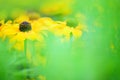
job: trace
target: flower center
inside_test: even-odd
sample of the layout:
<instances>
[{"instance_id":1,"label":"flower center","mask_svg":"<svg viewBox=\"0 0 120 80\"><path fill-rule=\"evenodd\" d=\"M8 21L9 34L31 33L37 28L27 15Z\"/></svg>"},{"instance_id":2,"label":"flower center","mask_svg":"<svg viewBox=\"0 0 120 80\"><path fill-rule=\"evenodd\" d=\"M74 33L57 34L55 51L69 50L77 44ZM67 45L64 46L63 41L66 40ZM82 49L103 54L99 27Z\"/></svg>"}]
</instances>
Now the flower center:
<instances>
[{"instance_id":1,"label":"flower center","mask_svg":"<svg viewBox=\"0 0 120 80\"><path fill-rule=\"evenodd\" d=\"M25 21L23 22L19 25L19 30L22 32L27 32L31 30L32 28L31 29L31 24L28 22Z\"/></svg>"},{"instance_id":2,"label":"flower center","mask_svg":"<svg viewBox=\"0 0 120 80\"><path fill-rule=\"evenodd\" d=\"M0 23L0 28L2 25L2 23Z\"/></svg>"},{"instance_id":3,"label":"flower center","mask_svg":"<svg viewBox=\"0 0 120 80\"><path fill-rule=\"evenodd\" d=\"M75 28L77 25L78 27L78 21L74 19L71 19L67 20L67 26Z\"/></svg>"}]
</instances>

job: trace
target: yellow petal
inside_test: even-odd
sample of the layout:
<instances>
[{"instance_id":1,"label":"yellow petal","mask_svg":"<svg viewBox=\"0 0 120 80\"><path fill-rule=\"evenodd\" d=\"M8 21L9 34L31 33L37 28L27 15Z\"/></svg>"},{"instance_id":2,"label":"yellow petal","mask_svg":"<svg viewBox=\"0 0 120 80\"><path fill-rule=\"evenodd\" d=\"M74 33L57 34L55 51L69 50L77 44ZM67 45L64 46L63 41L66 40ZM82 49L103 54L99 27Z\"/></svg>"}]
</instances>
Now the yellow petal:
<instances>
[{"instance_id":1,"label":"yellow petal","mask_svg":"<svg viewBox=\"0 0 120 80\"><path fill-rule=\"evenodd\" d=\"M81 31L77 29L73 29L72 32L74 37L77 38L78 38L82 35L82 31Z\"/></svg>"}]
</instances>

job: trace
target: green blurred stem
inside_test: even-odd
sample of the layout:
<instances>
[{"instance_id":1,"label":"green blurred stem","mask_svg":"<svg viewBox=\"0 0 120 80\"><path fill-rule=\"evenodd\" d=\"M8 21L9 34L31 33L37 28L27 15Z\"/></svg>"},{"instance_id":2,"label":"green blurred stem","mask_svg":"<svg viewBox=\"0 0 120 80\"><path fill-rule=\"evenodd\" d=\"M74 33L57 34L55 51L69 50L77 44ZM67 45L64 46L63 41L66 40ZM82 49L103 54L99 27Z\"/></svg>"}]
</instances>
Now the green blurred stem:
<instances>
[{"instance_id":1,"label":"green blurred stem","mask_svg":"<svg viewBox=\"0 0 120 80\"><path fill-rule=\"evenodd\" d=\"M24 42L24 54L27 59L27 39L25 39Z\"/></svg>"},{"instance_id":2,"label":"green blurred stem","mask_svg":"<svg viewBox=\"0 0 120 80\"><path fill-rule=\"evenodd\" d=\"M24 42L24 55L26 63L25 66L27 66L27 39L25 39ZM27 78L27 71L25 74Z\"/></svg>"},{"instance_id":3,"label":"green blurred stem","mask_svg":"<svg viewBox=\"0 0 120 80\"><path fill-rule=\"evenodd\" d=\"M27 62L28 61L27 57L28 59L27 54L31 54L30 55L32 54L28 53L28 49L30 48L28 45L28 41L29 40L25 39L24 44L24 54ZM33 64L33 60L31 55L31 58L30 63Z\"/></svg>"}]
</instances>

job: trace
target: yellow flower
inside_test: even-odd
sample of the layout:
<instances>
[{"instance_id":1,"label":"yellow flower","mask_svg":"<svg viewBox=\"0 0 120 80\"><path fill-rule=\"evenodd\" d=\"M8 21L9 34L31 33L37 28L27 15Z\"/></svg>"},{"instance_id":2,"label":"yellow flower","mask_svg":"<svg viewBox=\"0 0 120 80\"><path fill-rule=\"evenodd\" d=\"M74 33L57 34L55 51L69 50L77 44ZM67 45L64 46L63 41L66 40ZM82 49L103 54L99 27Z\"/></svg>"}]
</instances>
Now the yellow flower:
<instances>
[{"instance_id":1,"label":"yellow flower","mask_svg":"<svg viewBox=\"0 0 120 80\"><path fill-rule=\"evenodd\" d=\"M13 48L15 48L19 50L23 50L24 48L24 41L27 40L32 40L41 41L41 43L44 39L42 33L44 33L44 31L42 27L41 29L42 26L36 22L31 22L33 23L26 21L24 21L20 23L16 23L12 24L12 23L8 25L5 26L2 30L3 33L6 38L7 36L10 40L10 43L14 44Z\"/></svg>"},{"instance_id":2,"label":"yellow flower","mask_svg":"<svg viewBox=\"0 0 120 80\"><path fill-rule=\"evenodd\" d=\"M75 27L77 28L68 27L64 28L63 33L63 39L68 40L70 40L70 38L74 37L74 39L75 39L79 38L82 34L82 32L79 28L79 26Z\"/></svg>"},{"instance_id":3,"label":"yellow flower","mask_svg":"<svg viewBox=\"0 0 120 80\"><path fill-rule=\"evenodd\" d=\"M26 21L21 22L23 23L17 24L19 23L10 24L10 26L8 26L5 28L4 28L3 32L5 33L3 34L9 37L11 37L11 40L22 41L26 40L24 39L37 40L43 40L42 36L39 34L41 30L42 33L42 31L39 25L36 24L36 25L33 23L28 22Z\"/></svg>"},{"instance_id":4,"label":"yellow flower","mask_svg":"<svg viewBox=\"0 0 120 80\"><path fill-rule=\"evenodd\" d=\"M1 20L0 23L0 36L3 40L5 37L3 32L4 28L5 28L10 25L8 24L11 24L13 22L11 21L10 20L5 23L4 24L4 20Z\"/></svg>"},{"instance_id":5,"label":"yellow flower","mask_svg":"<svg viewBox=\"0 0 120 80\"><path fill-rule=\"evenodd\" d=\"M66 22L57 22L56 24L52 25L51 29L50 27L51 32L52 32L56 35L62 37L64 38L62 39L69 40L70 40L70 39L72 36L76 39L80 37L82 34L81 27L83 26L79 25L74 28L66 25Z\"/></svg>"},{"instance_id":6,"label":"yellow flower","mask_svg":"<svg viewBox=\"0 0 120 80\"><path fill-rule=\"evenodd\" d=\"M66 24L66 22L57 22L54 24L50 26L52 27L49 28L51 32L52 32L57 36L62 36L65 28L67 27Z\"/></svg>"},{"instance_id":7,"label":"yellow flower","mask_svg":"<svg viewBox=\"0 0 120 80\"><path fill-rule=\"evenodd\" d=\"M68 14L72 11L71 8L72 4L73 6L74 0L61 0L59 1L54 1L47 3L46 3L42 6L40 6L40 12L41 12L46 15L60 15L58 14L62 15L66 15Z\"/></svg>"}]
</instances>

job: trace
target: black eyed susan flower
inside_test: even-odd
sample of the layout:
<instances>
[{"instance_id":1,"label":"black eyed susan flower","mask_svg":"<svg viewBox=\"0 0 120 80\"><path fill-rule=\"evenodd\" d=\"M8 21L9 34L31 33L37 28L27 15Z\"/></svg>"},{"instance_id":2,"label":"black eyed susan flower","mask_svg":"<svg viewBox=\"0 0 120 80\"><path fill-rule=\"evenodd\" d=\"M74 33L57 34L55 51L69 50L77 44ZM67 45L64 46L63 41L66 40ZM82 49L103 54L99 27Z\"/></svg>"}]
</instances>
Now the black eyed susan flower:
<instances>
[{"instance_id":1,"label":"black eyed susan flower","mask_svg":"<svg viewBox=\"0 0 120 80\"><path fill-rule=\"evenodd\" d=\"M66 26L68 27L64 28L63 32L64 40L70 40L71 37L74 37L76 39L80 37L81 37L82 33L82 32L79 27L78 25L76 28L74 28Z\"/></svg>"},{"instance_id":2,"label":"black eyed susan flower","mask_svg":"<svg viewBox=\"0 0 120 80\"><path fill-rule=\"evenodd\" d=\"M44 41L43 34L41 34L45 32L44 31L41 24L38 24L38 22L32 22L24 21L20 23L11 23L7 25L2 29L2 34L3 32L4 36L9 38L10 39L10 43L15 43L13 47L19 50L23 50L24 48L24 41L26 40L41 41L41 42Z\"/></svg>"},{"instance_id":3,"label":"black eyed susan flower","mask_svg":"<svg viewBox=\"0 0 120 80\"><path fill-rule=\"evenodd\" d=\"M21 16L17 18L16 17L15 21L11 22L8 22L2 30L2 32L4 35L4 36L9 38L10 39L10 43L14 43L15 41L15 46L13 46L19 50L22 50L24 46L24 41L27 40L40 41L40 42L44 41L43 34L44 36L48 35L44 32L49 29L50 26L54 24L54 21L49 18L39 18L38 20L30 21L28 17L29 16Z\"/></svg>"},{"instance_id":4,"label":"black eyed susan flower","mask_svg":"<svg viewBox=\"0 0 120 80\"><path fill-rule=\"evenodd\" d=\"M71 36L71 33L72 35L75 39L79 38L82 34L81 25L76 25L78 26L74 27L67 26L67 23L65 22L57 22L57 24L54 24L52 28L50 29L56 36L60 36L64 38L64 40L70 40Z\"/></svg>"},{"instance_id":5,"label":"black eyed susan flower","mask_svg":"<svg viewBox=\"0 0 120 80\"><path fill-rule=\"evenodd\" d=\"M13 42L14 40L19 41L24 41L25 39L36 40L43 40L43 38L40 34L40 32L42 32L43 31L40 26L40 25L32 23L26 21L22 21L24 22L11 24L10 25L6 27L3 31L6 36L10 37L10 38Z\"/></svg>"},{"instance_id":6,"label":"black eyed susan flower","mask_svg":"<svg viewBox=\"0 0 120 80\"><path fill-rule=\"evenodd\" d=\"M63 16L70 14L72 12L71 7L72 4L73 6L74 0L61 0L59 1L55 1L51 3L46 3L46 4L41 6L40 8L40 12L41 12L46 15L54 15L55 17L55 15L59 16L60 15L65 15Z\"/></svg>"}]
</instances>

